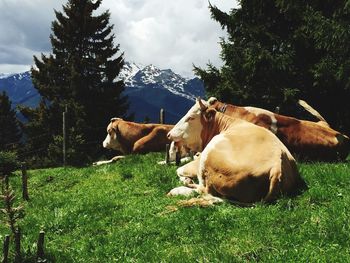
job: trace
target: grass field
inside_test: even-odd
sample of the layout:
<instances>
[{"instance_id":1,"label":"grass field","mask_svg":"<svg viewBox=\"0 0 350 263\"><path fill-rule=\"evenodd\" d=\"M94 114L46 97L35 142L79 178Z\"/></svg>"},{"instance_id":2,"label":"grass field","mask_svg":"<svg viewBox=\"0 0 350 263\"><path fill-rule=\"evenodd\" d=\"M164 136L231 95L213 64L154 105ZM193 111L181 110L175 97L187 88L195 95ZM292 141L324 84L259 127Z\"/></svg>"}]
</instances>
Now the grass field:
<instances>
[{"instance_id":1,"label":"grass field","mask_svg":"<svg viewBox=\"0 0 350 263\"><path fill-rule=\"evenodd\" d=\"M227 203L208 208L194 207L179 207L176 203L184 198L170 198L165 195L171 188L180 185L175 174L176 167L155 165L156 161L161 160L164 154L154 154L130 156L118 163L98 167L78 168L60 168L29 171L29 192L31 200L25 204L26 217L20 221L23 234L23 248L28 259L35 254L37 237L40 230L46 231L45 244L48 262L252 262L350 262L350 163L329 164L325 163L299 164L300 171L310 188L300 196L293 198L282 198L272 205L258 204L254 207L244 208ZM19 189L20 177L11 177L11 183L15 189ZM1 224L0 229L0 244L8 230Z\"/></svg>"}]
</instances>

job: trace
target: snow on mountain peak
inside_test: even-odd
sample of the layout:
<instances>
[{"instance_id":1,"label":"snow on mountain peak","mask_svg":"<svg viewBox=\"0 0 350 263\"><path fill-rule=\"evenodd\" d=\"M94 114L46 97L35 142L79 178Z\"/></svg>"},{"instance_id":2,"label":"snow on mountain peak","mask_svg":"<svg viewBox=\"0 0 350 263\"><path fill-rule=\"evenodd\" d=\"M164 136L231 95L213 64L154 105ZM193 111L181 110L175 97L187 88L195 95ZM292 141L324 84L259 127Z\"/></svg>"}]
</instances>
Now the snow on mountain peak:
<instances>
[{"instance_id":1,"label":"snow on mountain peak","mask_svg":"<svg viewBox=\"0 0 350 263\"><path fill-rule=\"evenodd\" d=\"M140 64L126 62L118 77L119 80L124 80L125 86L129 88L131 87L134 89L139 89L147 87L160 88L166 89L172 93L186 98L191 100L195 100L196 94L193 94L184 87L188 84L187 83L192 80L185 78L180 75L175 73L170 69L160 69L152 64L144 66Z\"/></svg>"},{"instance_id":2,"label":"snow on mountain peak","mask_svg":"<svg viewBox=\"0 0 350 263\"><path fill-rule=\"evenodd\" d=\"M0 79L3 79L8 78L16 74L10 73L0 73Z\"/></svg>"},{"instance_id":3,"label":"snow on mountain peak","mask_svg":"<svg viewBox=\"0 0 350 263\"><path fill-rule=\"evenodd\" d=\"M28 71L20 73L0 73L0 79L13 78L17 80L21 80L25 78L30 78L30 72Z\"/></svg>"}]
</instances>

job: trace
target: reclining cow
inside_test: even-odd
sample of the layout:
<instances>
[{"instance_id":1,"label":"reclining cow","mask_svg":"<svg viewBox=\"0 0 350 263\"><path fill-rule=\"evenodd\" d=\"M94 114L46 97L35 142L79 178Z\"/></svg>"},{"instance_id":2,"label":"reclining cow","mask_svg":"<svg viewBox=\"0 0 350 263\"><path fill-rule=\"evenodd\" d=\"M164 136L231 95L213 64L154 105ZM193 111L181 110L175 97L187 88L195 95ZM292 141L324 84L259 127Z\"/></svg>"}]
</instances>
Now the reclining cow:
<instances>
[{"instance_id":1,"label":"reclining cow","mask_svg":"<svg viewBox=\"0 0 350 263\"><path fill-rule=\"evenodd\" d=\"M166 150L166 144L170 144L172 142L167 138L167 134L174 125L154 124L143 124L126 121L120 118L112 118L107 128L107 135L103 143L103 148L112 149L120 152L124 155L114 156L111 160L95 162L94 165L99 165L114 162L125 157L126 154L137 153L160 152Z\"/></svg>"},{"instance_id":2,"label":"reclining cow","mask_svg":"<svg viewBox=\"0 0 350 263\"><path fill-rule=\"evenodd\" d=\"M188 194L195 192L203 194L206 198L197 198L202 204L219 201L223 198L244 203L252 203L258 201L272 202L281 194L293 194L306 185L299 175L294 158L288 150L274 134L263 128L243 120L230 117L207 107L206 103L199 99L196 103L168 134L168 138L176 142L180 142L194 151L202 152L198 159L197 172L198 184L188 184L189 187L179 187L170 191L169 195Z\"/></svg>"},{"instance_id":3,"label":"reclining cow","mask_svg":"<svg viewBox=\"0 0 350 263\"><path fill-rule=\"evenodd\" d=\"M315 122L298 119L273 113L264 109L252 107L240 107L220 102L215 98L211 97L208 101L210 107L215 109L229 116L245 120L268 129L276 135L287 147L293 154L301 159L320 161L330 161L345 160L349 153L350 149L350 142L349 137L339 132L332 129L320 114L309 105L302 101L300 103L303 107L319 119L319 122Z\"/></svg>"}]
</instances>

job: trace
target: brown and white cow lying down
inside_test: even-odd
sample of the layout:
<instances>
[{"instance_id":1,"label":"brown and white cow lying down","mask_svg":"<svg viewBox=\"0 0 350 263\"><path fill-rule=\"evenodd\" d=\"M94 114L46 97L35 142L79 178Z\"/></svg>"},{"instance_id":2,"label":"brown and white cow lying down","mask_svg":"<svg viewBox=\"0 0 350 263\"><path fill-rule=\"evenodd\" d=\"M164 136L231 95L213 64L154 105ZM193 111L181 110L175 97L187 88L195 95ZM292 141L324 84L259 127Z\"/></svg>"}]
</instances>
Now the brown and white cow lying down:
<instances>
[{"instance_id":1,"label":"brown and white cow lying down","mask_svg":"<svg viewBox=\"0 0 350 263\"><path fill-rule=\"evenodd\" d=\"M113 162L125 157L124 155L135 153L144 153L165 151L166 145L172 142L167 138L167 134L174 125L154 124L143 124L126 121L120 118L112 118L107 128L107 135L103 143L103 147L109 149L113 149L122 153L123 155L113 157L111 160L105 161L100 161L93 164L95 165L99 165Z\"/></svg>"},{"instance_id":2,"label":"brown and white cow lying down","mask_svg":"<svg viewBox=\"0 0 350 263\"><path fill-rule=\"evenodd\" d=\"M319 113L310 106L304 102L300 104L321 121L315 122L303 120L277 114L264 109L252 107L241 107L223 103L212 97L208 101L211 107L229 116L245 120L268 129L276 135L287 147L294 155L302 159L317 161L330 161L345 160L349 153L350 149L350 142L349 137L339 132L332 129Z\"/></svg>"},{"instance_id":3,"label":"brown and white cow lying down","mask_svg":"<svg viewBox=\"0 0 350 263\"><path fill-rule=\"evenodd\" d=\"M288 150L275 135L263 128L243 120L230 117L207 107L204 102L198 99L196 103L168 134L169 139L182 143L194 151L202 152L198 159L188 164L194 168L198 167L197 172L198 184L189 184L190 187L179 187L170 191L169 195L176 195L180 194L187 195L194 192L204 194L204 202L219 201L223 198L242 203L252 203L258 201L270 202L274 200L281 194L293 194L305 184L298 172L295 160Z\"/></svg>"}]
</instances>

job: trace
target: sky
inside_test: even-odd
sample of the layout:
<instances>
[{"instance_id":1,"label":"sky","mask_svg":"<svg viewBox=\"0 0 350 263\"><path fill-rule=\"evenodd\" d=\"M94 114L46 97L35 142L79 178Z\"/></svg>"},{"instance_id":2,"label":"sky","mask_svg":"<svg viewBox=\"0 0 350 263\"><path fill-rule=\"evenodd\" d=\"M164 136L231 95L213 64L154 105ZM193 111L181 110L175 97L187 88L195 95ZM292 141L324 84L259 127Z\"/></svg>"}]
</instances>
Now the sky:
<instances>
[{"instance_id":1,"label":"sky","mask_svg":"<svg viewBox=\"0 0 350 263\"><path fill-rule=\"evenodd\" d=\"M177 73L189 77L193 76L193 64L205 68L208 61L217 66L221 65L219 41L221 37L225 37L226 33L221 28L218 22L211 19L207 0L103 0L98 12L109 10L111 14L110 24L114 24L115 43L120 45L120 49L123 53L126 61L147 65L152 64L163 69L171 69ZM62 11L62 5L66 4L68 0L0 0L0 73L17 73L29 70L33 62L33 54L40 57L40 53L49 54L52 49L49 37L51 30L51 22L55 20L54 10ZM238 4L236 0L210 0L211 4L216 6L223 11L228 12L233 8L237 8Z\"/></svg>"}]
</instances>

